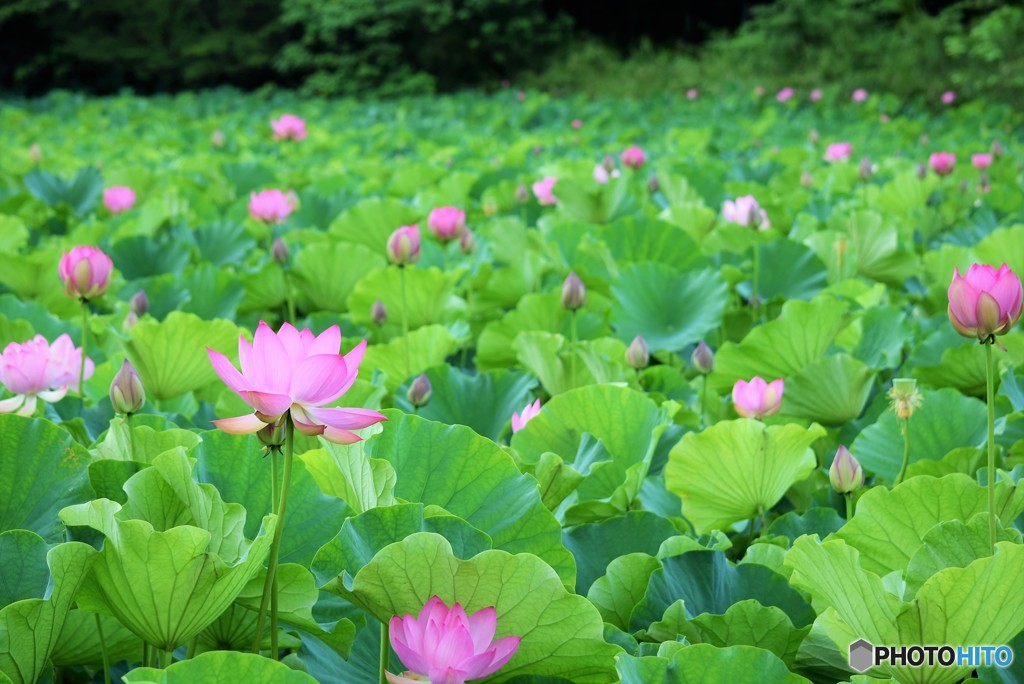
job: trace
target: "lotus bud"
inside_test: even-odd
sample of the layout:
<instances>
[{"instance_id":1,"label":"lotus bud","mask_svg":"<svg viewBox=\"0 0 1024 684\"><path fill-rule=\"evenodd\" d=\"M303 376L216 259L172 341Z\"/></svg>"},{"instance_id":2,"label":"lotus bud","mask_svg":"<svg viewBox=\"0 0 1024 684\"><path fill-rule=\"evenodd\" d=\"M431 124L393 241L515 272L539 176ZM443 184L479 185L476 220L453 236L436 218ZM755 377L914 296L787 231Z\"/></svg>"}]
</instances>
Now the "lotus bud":
<instances>
[{"instance_id":1,"label":"lotus bud","mask_svg":"<svg viewBox=\"0 0 1024 684\"><path fill-rule=\"evenodd\" d=\"M426 405L429 401L432 391L432 386L426 374L421 374L414 379L407 391L407 399L413 406L418 408Z\"/></svg>"},{"instance_id":2,"label":"lotus bud","mask_svg":"<svg viewBox=\"0 0 1024 684\"><path fill-rule=\"evenodd\" d=\"M98 248L89 246L76 246L69 252L64 254L59 263L59 276L65 287L67 294L82 301L88 301L103 295L107 289L113 268L112 260Z\"/></svg>"},{"instance_id":3,"label":"lotus bud","mask_svg":"<svg viewBox=\"0 0 1024 684\"><path fill-rule=\"evenodd\" d=\"M846 447L841 445L837 451L829 471L831 485L836 492L842 494L848 494L857 490L863 486L865 478L863 469L857 460Z\"/></svg>"},{"instance_id":4,"label":"lotus bud","mask_svg":"<svg viewBox=\"0 0 1024 684\"><path fill-rule=\"evenodd\" d=\"M563 284L561 302L564 308L571 311L575 311L584 306L586 302L586 287L582 281L575 272L570 272Z\"/></svg>"},{"instance_id":5,"label":"lotus bud","mask_svg":"<svg viewBox=\"0 0 1024 684\"><path fill-rule=\"evenodd\" d=\"M264 446L272 448L279 448L286 442L287 418L288 414L286 412L277 420L266 425L256 433L259 440Z\"/></svg>"},{"instance_id":6,"label":"lotus bud","mask_svg":"<svg viewBox=\"0 0 1024 684\"><path fill-rule=\"evenodd\" d=\"M525 184L519 184L517 187L515 196L517 203L523 204L529 201L530 196L530 192Z\"/></svg>"},{"instance_id":7,"label":"lotus bud","mask_svg":"<svg viewBox=\"0 0 1024 684\"><path fill-rule=\"evenodd\" d=\"M271 250L272 257L274 261L280 264L286 263L289 258L289 249L282 239L278 236L273 242Z\"/></svg>"},{"instance_id":8,"label":"lotus bud","mask_svg":"<svg viewBox=\"0 0 1024 684\"><path fill-rule=\"evenodd\" d=\"M539 156L543 153L544 149L542 145L537 145L532 148L532 154L535 156Z\"/></svg>"},{"instance_id":9,"label":"lotus bud","mask_svg":"<svg viewBox=\"0 0 1024 684\"><path fill-rule=\"evenodd\" d=\"M863 156L858 167L858 173L861 180L867 183L871 178L873 173L872 169L872 165L869 157Z\"/></svg>"},{"instance_id":10,"label":"lotus bud","mask_svg":"<svg viewBox=\"0 0 1024 684\"><path fill-rule=\"evenodd\" d=\"M994 157L1000 157L1005 155L1005 149L1002 143L998 140L994 140L991 146L991 151Z\"/></svg>"},{"instance_id":11,"label":"lotus bud","mask_svg":"<svg viewBox=\"0 0 1024 684\"><path fill-rule=\"evenodd\" d=\"M817 129L812 129L809 134L809 141L814 145L818 145L820 141L820 135Z\"/></svg>"},{"instance_id":12,"label":"lotus bud","mask_svg":"<svg viewBox=\"0 0 1024 684\"><path fill-rule=\"evenodd\" d=\"M109 391L109 396L115 412L127 415L131 415L138 412L145 403L145 392L140 377L131 363L126 359L114 378Z\"/></svg>"},{"instance_id":13,"label":"lotus bud","mask_svg":"<svg viewBox=\"0 0 1024 684\"><path fill-rule=\"evenodd\" d=\"M652 176L649 181L647 185L649 192L654 193L658 192L660 189L660 184L656 176Z\"/></svg>"},{"instance_id":14,"label":"lotus bud","mask_svg":"<svg viewBox=\"0 0 1024 684\"><path fill-rule=\"evenodd\" d=\"M922 180L926 178L928 173L928 167L923 163L919 163L916 168L916 176Z\"/></svg>"},{"instance_id":15,"label":"lotus bud","mask_svg":"<svg viewBox=\"0 0 1024 684\"><path fill-rule=\"evenodd\" d=\"M474 253L476 246L476 239L474 234L469 229L465 229L459 239L459 243L460 249L463 253L468 255Z\"/></svg>"},{"instance_id":16,"label":"lotus bud","mask_svg":"<svg viewBox=\"0 0 1024 684\"><path fill-rule=\"evenodd\" d=\"M923 397L917 390L917 383L915 379L907 378L898 378L893 380L893 385L888 394L891 400L891 406L899 419L906 420L912 417L915 409L920 407Z\"/></svg>"},{"instance_id":17,"label":"lotus bud","mask_svg":"<svg viewBox=\"0 0 1024 684\"><path fill-rule=\"evenodd\" d=\"M809 188L813 187L814 181L812 176L809 171L802 171L800 183L805 188Z\"/></svg>"},{"instance_id":18,"label":"lotus bud","mask_svg":"<svg viewBox=\"0 0 1024 684\"><path fill-rule=\"evenodd\" d=\"M41 161L43 157L42 149L38 143L33 143L29 149L29 157L33 164L38 165Z\"/></svg>"},{"instance_id":19,"label":"lotus bud","mask_svg":"<svg viewBox=\"0 0 1024 684\"><path fill-rule=\"evenodd\" d=\"M389 238L387 244L387 253L391 263L401 266L413 264L419 259L421 247L421 238L418 225L403 226L395 230Z\"/></svg>"},{"instance_id":20,"label":"lotus bud","mask_svg":"<svg viewBox=\"0 0 1024 684\"><path fill-rule=\"evenodd\" d=\"M714 364L714 355L711 349L705 341L701 340L691 355L691 364L701 375L706 375L712 372Z\"/></svg>"},{"instance_id":21,"label":"lotus bud","mask_svg":"<svg viewBox=\"0 0 1024 684\"><path fill-rule=\"evenodd\" d=\"M611 155L605 155L601 163L605 170L610 173L616 168L616 163L614 159Z\"/></svg>"},{"instance_id":22,"label":"lotus bud","mask_svg":"<svg viewBox=\"0 0 1024 684\"><path fill-rule=\"evenodd\" d=\"M147 313L149 305L148 297L144 289L140 289L131 299L130 304L131 309L137 316L141 317Z\"/></svg>"},{"instance_id":23,"label":"lotus bud","mask_svg":"<svg viewBox=\"0 0 1024 684\"><path fill-rule=\"evenodd\" d=\"M650 357L648 346L646 342L642 336L637 335L628 347L625 356L626 361L629 366L637 370L645 368L649 365Z\"/></svg>"},{"instance_id":24,"label":"lotus bud","mask_svg":"<svg viewBox=\"0 0 1024 684\"><path fill-rule=\"evenodd\" d=\"M220 129L216 129L211 135L211 143L214 147L218 148L222 148L225 143L225 135Z\"/></svg>"},{"instance_id":25,"label":"lotus bud","mask_svg":"<svg viewBox=\"0 0 1024 684\"><path fill-rule=\"evenodd\" d=\"M122 323L122 332L128 333L139 322L139 318L133 309L129 311Z\"/></svg>"},{"instance_id":26,"label":"lotus bud","mask_svg":"<svg viewBox=\"0 0 1024 684\"><path fill-rule=\"evenodd\" d=\"M378 299L373 303L371 311L373 322L378 326L382 326L387 322L388 316L387 310L382 300Z\"/></svg>"}]
</instances>

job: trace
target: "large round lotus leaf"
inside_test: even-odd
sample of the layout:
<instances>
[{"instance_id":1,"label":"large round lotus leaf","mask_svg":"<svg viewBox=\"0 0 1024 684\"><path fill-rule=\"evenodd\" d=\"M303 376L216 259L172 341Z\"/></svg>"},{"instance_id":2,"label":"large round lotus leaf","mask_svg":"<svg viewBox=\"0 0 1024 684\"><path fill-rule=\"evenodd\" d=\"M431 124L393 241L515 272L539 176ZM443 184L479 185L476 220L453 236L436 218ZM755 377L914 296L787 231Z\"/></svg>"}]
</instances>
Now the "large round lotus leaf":
<instances>
[{"instance_id":1,"label":"large round lotus leaf","mask_svg":"<svg viewBox=\"0 0 1024 684\"><path fill-rule=\"evenodd\" d=\"M574 584L576 571L574 559L562 544L559 524L543 504L535 480L519 472L510 457L492 441L480 436L465 426L449 426L389 409L387 428L367 441L366 452L370 457L389 461L398 477L394 493L398 499L439 506L490 536L495 548L514 553L532 553L549 564L569 587Z\"/></svg>"},{"instance_id":2,"label":"large round lotus leaf","mask_svg":"<svg viewBox=\"0 0 1024 684\"><path fill-rule=\"evenodd\" d=\"M313 311L343 312L348 310L348 298L357 282L369 273L385 266L387 260L364 245L339 243L307 245L297 253L291 272L299 297L308 302Z\"/></svg>"},{"instance_id":3,"label":"large round lotus leaf","mask_svg":"<svg viewBox=\"0 0 1024 684\"><path fill-rule=\"evenodd\" d=\"M615 300L612 316L612 323L618 337L629 343L636 335L642 335L651 349L677 351L704 338L721 324L728 298L726 283L719 272L711 270L680 272L662 264L645 263L623 268L612 287Z\"/></svg>"},{"instance_id":4,"label":"large round lotus leaf","mask_svg":"<svg viewBox=\"0 0 1024 684\"><path fill-rule=\"evenodd\" d=\"M124 675L123 680L131 684L222 684L226 682L258 682L268 684L313 684L317 681L307 673L290 668L285 664L259 655L229 651L211 651L171 665L163 670L151 668L136 668Z\"/></svg>"},{"instance_id":5,"label":"large round lotus leaf","mask_svg":"<svg viewBox=\"0 0 1024 684\"><path fill-rule=\"evenodd\" d=\"M437 534L416 533L381 550L370 563L357 573L349 585L334 587L379 620L386 621L396 615L418 615L427 599L435 595L450 605L458 601L470 614L492 605L497 613L497 638L515 634L522 639L513 659L491 679L495 682L508 681L518 676L561 677L581 684L610 682L614 675L614 658L622 649L604 642L602 619L596 608L583 597L567 591L559 577L548 565L530 553L513 554L497 550L486 551L466 560L456 558L447 540Z\"/></svg>"},{"instance_id":6,"label":"large round lotus leaf","mask_svg":"<svg viewBox=\"0 0 1024 684\"><path fill-rule=\"evenodd\" d=\"M89 454L83 447L75 442L69 433L46 420L9 415L0 415L0 444L4 445L0 453L0 531L21 529L30 530L52 543L63 539L63 530L57 515L62 507L88 500L91 494L88 476Z\"/></svg>"},{"instance_id":7,"label":"large round lotus leaf","mask_svg":"<svg viewBox=\"0 0 1024 684\"><path fill-rule=\"evenodd\" d=\"M373 198L363 201L349 209L331 223L328 232L344 242L364 245L380 256L386 256L386 243L392 232L401 226L415 223L420 216L417 210L393 200Z\"/></svg>"},{"instance_id":8,"label":"large round lotus leaf","mask_svg":"<svg viewBox=\"0 0 1024 684\"><path fill-rule=\"evenodd\" d=\"M766 427L760 420L744 419L720 422L698 433L687 433L671 452L664 472L667 488L683 500L683 513L700 532L727 528L734 523L760 515L774 506L792 485L805 479L816 467L816 459L809 446L826 432L818 424L807 428L793 424Z\"/></svg>"}]
</instances>

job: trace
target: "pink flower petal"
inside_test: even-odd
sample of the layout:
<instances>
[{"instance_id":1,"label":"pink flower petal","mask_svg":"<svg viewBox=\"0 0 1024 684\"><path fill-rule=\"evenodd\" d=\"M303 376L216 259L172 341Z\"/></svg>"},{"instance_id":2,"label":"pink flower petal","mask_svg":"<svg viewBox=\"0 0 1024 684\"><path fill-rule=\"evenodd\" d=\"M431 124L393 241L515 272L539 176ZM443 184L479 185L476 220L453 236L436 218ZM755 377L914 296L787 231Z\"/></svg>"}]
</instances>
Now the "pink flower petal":
<instances>
[{"instance_id":1,"label":"pink flower petal","mask_svg":"<svg viewBox=\"0 0 1024 684\"><path fill-rule=\"evenodd\" d=\"M226 433L239 435L244 434L251 434L257 432L267 425L253 414L248 414L242 416L211 421L217 428Z\"/></svg>"},{"instance_id":2,"label":"pink flower petal","mask_svg":"<svg viewBox=\"0 0 1024 684\"><path fill-rule=\"evenodd\" d=\"M345 445L362 441L362 437L350 431L346 430L327 427L324 431L322 436L333 443Z\"/></svg>"},{"instance_id":3,"label":"pink flower petal","mask_svg":"<svg viewBox=\"0 0 1024 684\"><path fill-rule=\"evenodd\" d=\"M247 379L251 379L251 386L263 392L282 394L288 392L291 383L292 371L291 361L285 348L278 337L266 323L261 321L255 334L254 339L252 357L253 368L251 373L242 370Z\"/></svg>"},{"instance_id":4,"label":"pink flower petal","mask_svg":"<svg viewBox=\"0 0 1024 684\"><path fill-rule=\"evenodd\" d=\"M26 397L23 395L17 395L15 396L4 400L0 400L0 413L10 413L18 410L24 404Z\"/></svg>"},{"instance_id":5,"label":"pink flower petal","mask_svg":"<svg viewBox=\"0 0 1024 684\"><path fill-rule=\"evenodd\" d=\"M321 354L338 354L340 350L341 340L341 334L339 325L333 325L315 338L306 351L306 356L311 356Z\"/></svg>"},{"instance_id":6,"label":"pink flower petal","mask_svg":"<svg viewBox=\"0 0 1024 684\"><path fill-rule=\"evenodd\" d=\"M207 347L208 356L215 371L221 379L230 389L243 398L242 392L248 388L245 378L233 365L225 355L213 349Z\"/></svg>"},{"instance_id":7,"label":"pink flower petal","mask_svg":"<svg viewBox=\"0 0 1024 684\"><path fill-rule=\"evenodd\" d=\"M487 649L493 641L497 626L496 611L495 607L487 607L468 617L468 625L471 636L473 640L475 651L481 652Z\"/></svg>"},{"instance_id":8,"label":"pink flower petal","mask_svg":"<svg viewBox=\"0 0 1024 684\"><path fill-rule=\"evenodd\" d=\"M976 312L977 300L980 292L968 282L966 278L960 276L959 271L955 267L953 279L947 291L950 313L965 327L977 327Z\"/></svg>"},{"instance_id":9,"label":"pink flower petal","mask_svg":"<svg viewBox=\"0 0 1024 684\"><path fill-rule=\"evenodd\" d=\"M336 354L320 354L307 357L296 366L293 373L290 394L296 403L312 406L319 406L335 400L343 393L343 386L349 374L343 357Z\"/></svg>"},{"instance_id":10,"label":"pink flower petal","mask_svg":"<svg viewBox=\"0 0 1024 684\"><path fill-rule=\"evenodd\" d=\"M385 416L373 410L358 408L315 408L303 407L308 415L314 419L316 423L323 424L331 428L342 430L362 429L386 420Z\"/></svg>"},{"instance_id":11,"label":"pink flower petal","mask_svg":"<svg viewBox=\"0 0 1024 684\"><path fill-rule=\"evenodd\" d=\"M258 412L267 417L277 417L289 409L293 403L291 397L286 394L278 394L251 390L247 390L240 393L243 399Z\"/></svg>"}]
</instances>

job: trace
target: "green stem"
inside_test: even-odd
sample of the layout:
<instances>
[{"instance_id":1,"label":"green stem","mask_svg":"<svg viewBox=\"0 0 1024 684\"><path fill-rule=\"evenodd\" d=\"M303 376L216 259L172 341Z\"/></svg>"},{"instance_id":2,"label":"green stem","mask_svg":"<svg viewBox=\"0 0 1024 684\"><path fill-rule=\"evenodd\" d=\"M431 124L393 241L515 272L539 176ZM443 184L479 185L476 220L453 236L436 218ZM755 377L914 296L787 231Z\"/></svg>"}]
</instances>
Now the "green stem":
<instances>
[{"instance_id":1,"label":"green stem","mask_svg":"<svg viewBox=\"0 0 1024 684\"><path fill-rule=\"evenodd\" d=\"M293 290L288 271L287 271L282 264L282 269L284 273L284 278L286 298L286 304L290 323L294 324L297 322L296 317L296 310Z\"/></svg>"},{"instance_id":2,"label":"green stem","mask_svg":"<svg viewBox=\"0 0 1024 684\"><path fill-rule=\"evenodd\" d=\"M576 388L576 360L575 349L578 339L576 310L571 311L571 343L569 352L570 354L570 371L571 387Z\"/></svg>"},{"instance_id":3,"label":"green stem","mask_svg":"<svg viewBox=\"0 0 1024 684\"><path fill-rule=\"evenodd\" d=\"M756 242L753 246L753 265L752 284L751 297L752 309L755 322L759 317L761 306L759 295L760 252L759 246Z\"/></svg>"},{"instance_id":4,"label":"green stem","mask_svg":"<svg viewBox=\"0 0 1024 684\"><path fill-rule=\"evenodd\" d=\"M405 378L411 377L410 343L408 337L409 333L405 273L405 265L399 266L400 272L400 286L402 302L402 319L403 337L405 357Z\"/></svg>"},{"instance_id":5,"label":"green stem","mask_svg":"<svg viewBox=\"0 0 1024 684\"><path fill-rule=\"evenodd\" d=\"M387 684L387 678L386 673L388 668L390 652L389 641L389 622L381 622L381 640L379 664L379 684Z\"/></svg>"},{"instance_id":6,"label":"green stem","mask_svg":"<svg viewBox=\"0 0 1024 684\"><path fill-rule=\"evenodd\" d=\"M104 684L111 684L110 673L109 659L99 614L94 614L98 636L100 642L101 656L104 674Z\"/></svg>"},{"instance_id":7,"label":"green stem","mask_svg":"<svg viewBox=\"0 0 1024 684\"><path fill-rule=\"evenodd\" d=\"M198 635L189 642L186 653L186 659L190 660L195 656L195 652L197 648L198 642Z\"/></svg>"},{"instance_id":8,"label":"green stem","mask_svg":"<svg viewBox=\"0 0 1024 684\"><path fill-rule=\"evenodd\" d=\"M991 336L985 343L987 362L987 415L988 421L987 455L989 531L990 544L994 554L996 540L995 487L995 435L994 431L995 415L994 379L995 370L992 349L995 339Z\"/></svg>"},{"instance_id":9,"label":"green stem","mask_svg":"<svg viewBox=\"0 0 1024 684\"><path fill-rule=\"evenodd\" d=\"M273 636L277 629L278 618L274 608L276 601L270 602L270 595L277 592L276 575L280 548L286 514L294 450L294 423L288 416L286 427L286 439L284 457L284 467L280 498L277 517L277 522L271 547L266 578L258 616L253 648L254 653L259 654L262 639L265 614L268 602L271 603L271 614L272 648L275 640ZM276 660L279 656L275 650L270 656Z\"/></svg>"},{"instance_id":10,"label":"green stem","mask_svg":"<svg viewBox=\"0 0 1024 684\"><path fill-rule=\"evenodd\" d=\"M904 450L902 464L894 486L898 485L904 480L909 465L910 449L909 419L902 419L901 429L904 439Z\"/></svg>"},{"instance_id":11,"label":"green stem","mask_svg":"<svg viewBox=\"0 0 1024 684\"><path fill-rule=\"evenodd\" d=\"M149 663L150 653L149 655L150 648L149 644L144 641L142 645L142 654L141 667L148 667Z\"/></svg>"},{"instance_id":12,"label":"green stem","mask_svg":"<svg viewBox=\"0 0 1024 684\"><path fill-rule=\"evenodd\" d=\"M278 644L276 624L276 618L278 611L278 592L279 588L278 579L275 574L271 591L271 652L276 659L278 651ZM277 448L271 448L272 468L272 509L275 515L279 514L279 506Z\"/></svg>"},{"instance_id":13,"label":"green stem","mask_svg":"<svg viewBox=\"0 0 1024 684\"><path fill-rule=\"evenodd\" d=\"M855 513L855 509L853 497L853 493L844 494L846 514L846 519L847 521L851 520Z\"/></svg>"},{"instance_id":14,"label":"green stem","mask_svg":"<svg viewBox=\"0 0 1024 684\"><path fill-rule=\"evenodd\" d=\"M88 329L88 318L89 314L88 303L84 298L81 303L82 309L82 337L80 366L79 385L79 394L82 399L83 409L84 407L85 397L84 392L85 370L87 355Z\"/></svg>"},{"instance_id":15,"label":"green stem","mask_svg":"<svg viewBox=\"0 0 1024 684\"><path fill-rule=\"evenodd\" d=\"M706 423L706 401L707 379L707 375L702 375L702 383L700 396L699 419L699 425L700 429L703 429Z\"/></svg>"},{"instance_id":16,"label":"green stem","mask_svg":"<svg viewBox=\"0 0 1024 684\"><path fill-rule=\"evenodd\" d=\"M166 670L173 662L173 650L163 650L160 652L161 656L160 660L161 662L160 668Z\"/></svg>"}]
</instances>

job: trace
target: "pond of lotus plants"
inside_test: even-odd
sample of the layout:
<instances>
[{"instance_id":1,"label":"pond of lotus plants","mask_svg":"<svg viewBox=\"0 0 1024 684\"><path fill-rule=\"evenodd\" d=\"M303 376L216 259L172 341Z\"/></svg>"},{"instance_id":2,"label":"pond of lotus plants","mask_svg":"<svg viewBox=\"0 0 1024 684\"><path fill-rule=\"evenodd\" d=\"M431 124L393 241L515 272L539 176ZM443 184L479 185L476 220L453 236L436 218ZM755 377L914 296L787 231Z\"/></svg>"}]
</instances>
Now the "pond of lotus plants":
<instances>
[{"instance_id":1,"label":"pond of lotus plants","mask_svg":"<svg viewBox=\"0 0 1024 684\"><path fill-rule=\"evenodd\" d=\"M590 100L511 90L396 101L315 100L220 91L171 97L93 99L66 93L0 103L0 678L0 682L557 683L796 682L1007 682L1024 680L1024 339L1020 326L1024 264L1023 118L1012 109L956 99L933 111L875 93L825 90Z\"/></svg>"}]
</instances>

